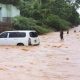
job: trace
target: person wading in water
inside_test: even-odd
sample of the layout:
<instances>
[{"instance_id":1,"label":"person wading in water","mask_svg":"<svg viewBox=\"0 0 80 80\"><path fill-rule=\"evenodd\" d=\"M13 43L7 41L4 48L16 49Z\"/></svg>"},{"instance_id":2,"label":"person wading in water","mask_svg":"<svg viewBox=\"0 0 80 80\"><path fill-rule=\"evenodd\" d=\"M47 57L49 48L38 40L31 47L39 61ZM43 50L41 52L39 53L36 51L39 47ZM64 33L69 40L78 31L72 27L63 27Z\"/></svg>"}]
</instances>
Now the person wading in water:
<instances>
[{"instance_id":1,"label":"person wading in water","mask_svg":"<svg viewBox=\"0 0 80 80\"><path fill-rule=\"evenodd\" d=\"M63 29L61 29L60 32L60 39L63 40L64 40L63 35Z\"/></svg>"}]
</instances>

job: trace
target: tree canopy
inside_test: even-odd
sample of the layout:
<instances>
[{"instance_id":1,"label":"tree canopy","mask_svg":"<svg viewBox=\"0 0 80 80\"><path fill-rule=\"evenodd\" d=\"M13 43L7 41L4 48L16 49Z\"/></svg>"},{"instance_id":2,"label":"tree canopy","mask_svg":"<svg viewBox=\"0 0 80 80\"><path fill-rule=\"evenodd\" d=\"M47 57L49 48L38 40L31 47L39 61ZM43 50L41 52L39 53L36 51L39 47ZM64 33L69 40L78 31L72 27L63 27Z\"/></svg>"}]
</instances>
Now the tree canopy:
<instances>
[{"instance_id":1,"label":"tree canopy","mask_svg":"<svg viewBox=\"0 0 80 80\"><path fill-rule=\"evenodd\" d=\"M48 26L50 28L56 29L58 30L62 27L63 29L63 26L66 30L68 27L69 26L78 25L80 22L80 20L78 12L76 11L78 7L79 9L80 4L80 0L22 0L20 5L18 5L19 8L21 12L21 16L25 17L26 18L34 18L32 19L36 20L36 25L41 26L41 27ZM14 3L20 2L20 0L14 0ZM11 0L10 3L12 3ZM52 23L56 22L55 23L55 24ZM2 1L5 2L4 0Z\"/></svg>"},{"instance_id":2,"label":"tree canopy","mask_svg":"<svg viewBox=\"0 0 80 80\"><path fill-rule=\"evenodd\" d=\"M17 5L19 4L21 0L0 0L0 3L6 4L10 4Z\"/></svg>"}]
</instances>

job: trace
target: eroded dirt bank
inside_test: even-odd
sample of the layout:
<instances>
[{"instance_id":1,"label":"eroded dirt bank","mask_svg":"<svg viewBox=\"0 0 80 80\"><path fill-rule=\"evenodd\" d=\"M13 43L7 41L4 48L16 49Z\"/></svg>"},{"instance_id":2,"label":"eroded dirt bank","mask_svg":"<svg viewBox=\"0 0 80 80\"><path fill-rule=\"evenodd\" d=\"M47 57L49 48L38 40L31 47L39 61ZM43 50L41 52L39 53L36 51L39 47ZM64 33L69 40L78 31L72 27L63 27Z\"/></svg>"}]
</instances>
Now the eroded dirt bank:
<instances>
[{"instance_id":1,"label":"eroded dirt bank","mask_svg":"<svg viewBox=\"0 0 80 80\"><path fill-rule=\"evenodd\" d=\"M40 46L21 47L13 46L0 46L0 80L80 80L80 34L79 30L80 28L76 28L77 30L77 31L75 34L73 31L74 29L71 30L69 35L68 36L65 31L64 40L65 41L60 41L59 37L59 33L57 32L50 33L46 35L40 36L41 43Z\"/></svg>"}]
</instances>

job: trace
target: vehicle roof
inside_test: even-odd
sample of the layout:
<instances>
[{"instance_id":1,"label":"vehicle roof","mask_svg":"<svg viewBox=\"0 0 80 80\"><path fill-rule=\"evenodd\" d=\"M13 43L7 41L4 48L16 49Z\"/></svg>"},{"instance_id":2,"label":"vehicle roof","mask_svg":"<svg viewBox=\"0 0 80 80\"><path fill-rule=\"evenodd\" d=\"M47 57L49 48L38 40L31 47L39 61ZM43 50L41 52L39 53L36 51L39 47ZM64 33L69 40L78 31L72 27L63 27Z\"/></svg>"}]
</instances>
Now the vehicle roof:
<instances>
[{"instance_id":1,"label":"vehicle roof","mask_svg":"<svg viewBox=\"0 0 80 80\"><path fill-rule=\"evenodd\" d=\"M35 32L35 30L13 30L11 31L3 31L6 32Z\"/></svg>"}]
</instances>

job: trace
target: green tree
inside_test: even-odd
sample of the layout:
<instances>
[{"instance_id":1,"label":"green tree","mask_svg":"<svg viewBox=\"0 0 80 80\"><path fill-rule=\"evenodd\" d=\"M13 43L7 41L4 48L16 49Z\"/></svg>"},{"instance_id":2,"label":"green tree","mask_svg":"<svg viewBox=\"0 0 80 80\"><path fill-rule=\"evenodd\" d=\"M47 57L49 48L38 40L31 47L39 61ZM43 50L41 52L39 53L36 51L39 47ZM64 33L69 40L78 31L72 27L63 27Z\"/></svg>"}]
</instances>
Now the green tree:
<instances>
[{"instance_id":1,"label":"green tree","mask_svg":"<svg viewBox=\"0 0 80 80\"><path fill-rule=\"evenodd\" d=\"M6 4L10 4L17 5L22 1L20 0L0 0L0 3Z\"/></svg>"},{"instance_id":2,"label":"green tree","mask_svg":"<svg viewBox=\"0 0 80 80\"><path fill-rule=\"evenodd\" d=\"M21 16L26 17L27 19L27 22L24 23L29 23L28 22L29 20L28 19L32 20L32 21L29 22L33 22L33 20L31 19L33 19L37 21L36 24L38 26L41 28L45 28L43 27L48 26L47 28L54 28L58 30L61 28L67 29L68 25L69 27L71 22L72 25L78 25L80 20L79 17L79 15L76 10L79 6L80 4L80 0L23 0L19 1L21 3L18 3L17 0L16 1L16 2L13 3L15 4L16 3L21 4L19 5L18 6L21 12ZM20 25L23 25L26 18L24 21L24 18L22 19L23 23ZM15 0L13 0L14 2Z\"/></svg>"}]
</instances>

